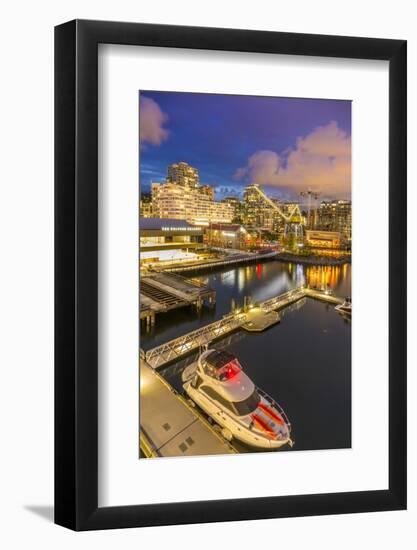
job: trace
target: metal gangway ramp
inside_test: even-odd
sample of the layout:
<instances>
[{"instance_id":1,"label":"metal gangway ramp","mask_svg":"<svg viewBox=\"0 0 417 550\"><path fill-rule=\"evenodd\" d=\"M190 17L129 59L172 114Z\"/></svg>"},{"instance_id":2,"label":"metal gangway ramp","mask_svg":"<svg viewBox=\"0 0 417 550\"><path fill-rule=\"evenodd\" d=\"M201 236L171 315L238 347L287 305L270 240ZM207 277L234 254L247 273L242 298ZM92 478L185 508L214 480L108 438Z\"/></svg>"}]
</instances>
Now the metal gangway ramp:
<instances>
[{"instance_id":1,"label":"metal gangway ramp","mask_svg":"<svg viewBox=\"0 0 417 550\"><path fill-rule=\"evenodd\" d=\"M164 365L169 362L173 361L190 352L203 346L220 337L240 327L246 320L246 315L243 313L238 314L232 313L215 322L190 332L184 335L152 349L145 353L146 361L152 368L156 369Z\"/></svg>"}]
</instances>

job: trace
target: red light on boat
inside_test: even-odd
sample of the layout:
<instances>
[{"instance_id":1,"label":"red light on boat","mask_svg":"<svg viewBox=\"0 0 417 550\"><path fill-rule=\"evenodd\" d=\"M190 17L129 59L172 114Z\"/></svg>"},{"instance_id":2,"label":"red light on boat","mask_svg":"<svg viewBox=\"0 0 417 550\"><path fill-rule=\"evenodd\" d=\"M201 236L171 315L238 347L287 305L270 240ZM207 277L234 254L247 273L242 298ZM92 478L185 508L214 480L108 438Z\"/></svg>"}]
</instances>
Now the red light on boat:
<instances>
[{"instance_id":1,"label":"red light on boat","mask_svg":"<svg viewBox=\"0 0 417 550\"><path fill-rule=\"evenodd\" d=\"M239 373L241 369L240 368L238 364L234 361L227 363L221 370L220 370L218 375L221 380L229 380L231 379Z\"/></svg>"},{"instance_id":2,"label":"red light on boat","mask_svg":"<svg viewBox=\"0 0 417 550\"><path fill-rule=\"evenodd\" d=\"M238 371L233 369L234 368L228 367L226 373L227 379L231 379L232 378L236 375Z\"/></svg>"}]
</instances>

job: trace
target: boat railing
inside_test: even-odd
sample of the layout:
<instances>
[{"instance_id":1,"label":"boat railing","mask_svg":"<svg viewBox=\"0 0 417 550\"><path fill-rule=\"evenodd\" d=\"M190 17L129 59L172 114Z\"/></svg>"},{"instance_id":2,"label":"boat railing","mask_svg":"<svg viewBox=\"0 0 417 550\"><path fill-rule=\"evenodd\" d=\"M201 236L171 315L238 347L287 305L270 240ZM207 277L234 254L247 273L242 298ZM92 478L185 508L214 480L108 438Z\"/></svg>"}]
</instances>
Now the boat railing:
<instances>
[{"instance_id":1,"label":"boat railing","mask_svg":"<svg viewBox=\"0 0 417 550\"><path fill-rule=\"evenodd\" d=\"M278 410L280 414L283 418L288 427L291 427L291 424L285 412L281 406L268 394L263 390L259 388L257 388L258 393L268 401L270 402L272 406Z\"/></svg>"},{"instance_id":2,"label":"boat railing","mask_svg":"<svg viewBox=\"0 0 417 550\"><path fill-rule=\"evenodd\" d=\"M270 396L265 392L259 388L257 388L257 392L262 396L269 401L271 405L275 407L279 412L283 418L287 426L291 429L291 424L285 412L279 404ZM232 415L227 409L223 408L222 412L233 421L243 428L252 431L254 426L253 419L248 426L243 422L234 414ZM215 406L219 406L217 401L213 400L209 395L205 394L206 398ZM212 419L215 421L215 418Z\"/></svg>"}]
</instances>

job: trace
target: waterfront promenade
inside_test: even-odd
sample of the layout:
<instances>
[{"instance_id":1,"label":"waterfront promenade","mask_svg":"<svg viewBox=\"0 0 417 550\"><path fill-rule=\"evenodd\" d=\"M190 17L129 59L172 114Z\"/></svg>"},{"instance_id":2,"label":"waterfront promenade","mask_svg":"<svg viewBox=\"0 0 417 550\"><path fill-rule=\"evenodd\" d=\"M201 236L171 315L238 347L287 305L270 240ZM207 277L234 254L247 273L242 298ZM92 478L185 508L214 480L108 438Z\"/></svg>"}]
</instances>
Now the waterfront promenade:
<instances>
[{"instance_id":1,"label":"waterfront promenade","mask_svg":"<svg viewBox=\"0 0 417 550\"><path fill-rule=\"evenodd\" d=\"M339 257L327 256L313 255L309 255L286 253L281 252L277 255L276 259L283 262L319 266L337 266L352 262L351 261L351 255L347 254Z\"/></svg>"},{"instance_id":2,"label":"waterfront promenade","mask_svg":"<svg viewBox=\"0 0 417 550\"><path fill-rule=\"evenodd\" d=\"M271 251L258 253L254 252L244 252L237 254L232 254L226 255L220 258L207 259L196 261L184 261L173 264L167 264L161 267L153 266L154 271L174 272L178 273L183 272L194 272L226 266L231 266L244 265L250 263L276 258L280 254L276 251L272 250Z\"/></svg>"}]
</instances>

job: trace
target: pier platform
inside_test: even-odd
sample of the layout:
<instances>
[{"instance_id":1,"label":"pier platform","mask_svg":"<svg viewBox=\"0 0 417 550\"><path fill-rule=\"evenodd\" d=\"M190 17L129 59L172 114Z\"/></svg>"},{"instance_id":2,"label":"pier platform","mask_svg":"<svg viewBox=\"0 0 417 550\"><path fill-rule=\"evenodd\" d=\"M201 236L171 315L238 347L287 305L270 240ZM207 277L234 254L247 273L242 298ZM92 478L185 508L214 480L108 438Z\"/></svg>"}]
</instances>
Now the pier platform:
<instances>
[{"instance_id":1,"label":"pier platform","mask_svg":"<svg viewBox=\"0 0 417 550\"><path fill-rule=\"evenodd\" d=\"M147 326L155 324L155 314L191 305L195 305L198 310L205 304L211 305L215 303L216 296L216 292L196 279L188 279L180 275L161 272L157 272L140 277L140 319L145 321Z\"/></svg>"},{"instance_id":2,"label":"pier platform","mask_svg":"<svg viewBox=\"0 0 417 550\"><path fill-rule=\"evenodd\" d=\"M215 431L209 423L157 373L141 358L140 365L140 446L143 453L146 457L164 457L226 454L236 453L235 449Z\"/></svg>"}]
</instances>

